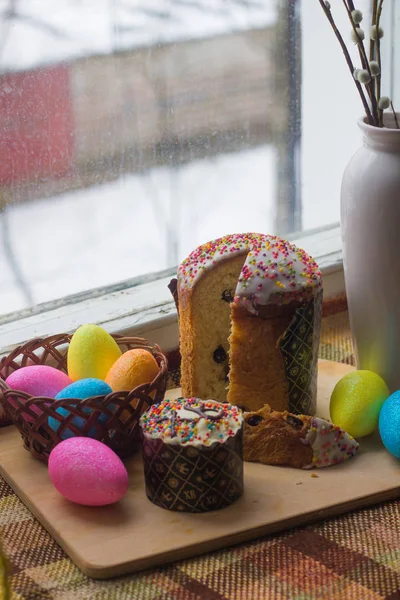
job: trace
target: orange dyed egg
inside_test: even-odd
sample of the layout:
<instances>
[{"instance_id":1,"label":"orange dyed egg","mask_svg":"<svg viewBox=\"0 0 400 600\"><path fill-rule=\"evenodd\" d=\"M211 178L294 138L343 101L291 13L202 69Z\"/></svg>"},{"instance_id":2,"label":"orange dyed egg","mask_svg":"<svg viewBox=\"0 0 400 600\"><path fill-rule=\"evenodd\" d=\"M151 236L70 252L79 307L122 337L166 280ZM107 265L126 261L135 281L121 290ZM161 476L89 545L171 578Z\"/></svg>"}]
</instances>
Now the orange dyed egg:
<instances>
[{"instance_id":1,"label":"orange dyed egg","mask_svg":"<svg viewBox=\"0 0 400 600\"><path fill-rule=\"evenodd\" d=\"M148 350L136 348L128 351L122 354L118 360L112 365L107 374L105 380L108 385L115 391L131 390L138 386L151 382L155 378L159 371L159 367L153 355Z\"/></svg>"}]
</instances>

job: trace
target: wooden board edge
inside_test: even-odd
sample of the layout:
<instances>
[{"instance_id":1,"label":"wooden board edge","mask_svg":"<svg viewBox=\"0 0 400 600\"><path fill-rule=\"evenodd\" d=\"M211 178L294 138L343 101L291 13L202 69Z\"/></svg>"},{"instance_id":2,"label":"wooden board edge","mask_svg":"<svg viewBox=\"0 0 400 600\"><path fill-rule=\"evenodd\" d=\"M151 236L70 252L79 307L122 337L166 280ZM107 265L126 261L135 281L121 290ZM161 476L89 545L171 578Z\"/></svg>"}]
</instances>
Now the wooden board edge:
<instances>
[{"instance_id":1,"label":"wooden board edge","mask_svg":"<svg viewBox=\"0 0 400 600\"><path fill-rule=\"evenodd\" d=\"M75 563L86 575L94 579L108 579L133 573L169 564L181 560L193 558L207 553L229 548L234 546L285 531L294 527L304 527L328 518L336 517L342 514L398 498L400 494L400 485L396 488L374 494L363 496L354 500L350 509L348 501L332 507L327 510L319 510L306 513L299 519L298 515L282 521L265 526L261 526L219 538L214 540L198 543L182 548L140 559L133 562L122 563L116 567L105 567L79 561Z\"/></svg>"},{"instance_id":2,"label":"wooden board edge","mask_svg":"<svg viewBox=\"0 0 400 600\"><path fill-rule=\"evenodd\" d=\"M293 527L304 527L322 520L335 517L345 513L398 498L400 494L400 486L369 495L361 496L352 500L348 500L328 508L306 512L300 516L296 515L278 522L262 525L246 530L222 536L213 540L198 542L179 548L111 566L86 561L72 549L49 523L44 524L39 513L31 503L29 499L8 475L0 464L0 474L29 510L81 571L90 578L104 580L133 573L201 555L285 531Z\"/></svg>"},{"instance_id":3,"label":"wooden board edge","mask_svg":"<svg viewBox=\"0 0 400 600\"><path fill-rule=\"evenodd\" d=\"M197 556L227 548L285 531L295 527L304 527L326 519L335 517L345 513L398 498L400 494L400 486L395 489L391 489L387 491L361 497L353 501L350 509L348 501L334 506L327 510L320 510L304 513L300 519L298 515L282 521L229 535L213 540L209 540L159 554L145 557L132 562L122 563L116 567L114 566L106 567L83 561L64 548L67 554L84 574L94 579L108 579L166 565L180 560L193 558Z\"/></svg>"}]
</instances>

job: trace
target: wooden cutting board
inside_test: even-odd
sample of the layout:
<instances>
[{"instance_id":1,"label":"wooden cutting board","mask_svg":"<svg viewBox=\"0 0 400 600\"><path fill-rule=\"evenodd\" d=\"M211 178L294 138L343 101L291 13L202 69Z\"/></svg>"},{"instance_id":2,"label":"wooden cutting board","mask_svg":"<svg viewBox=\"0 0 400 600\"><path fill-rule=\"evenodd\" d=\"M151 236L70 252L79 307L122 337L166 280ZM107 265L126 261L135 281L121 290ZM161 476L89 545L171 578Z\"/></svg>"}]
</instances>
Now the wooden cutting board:
<instances>
[{"instance_id":1,"label":"wooden cutting board","mask_svg":"<svg viewBox=\"0 0 400 600\"><path fill-rule=\"evenodd\" d=\"M129 492L118 504L108 507L92 508L75 505L61 497L49 480L46 466L36 460L24 449L19 434L12 426L0 430L0 472L22 500L83 572L92 577L101 579L129 573L209 551L303 524L396 497L400 494L400 463L386 452L377 435L363 439L359 455L341 465L310 471L245 463L245 492L243 497L233 505L220 511L195 515L171 512L155 506L146 498L140 456L125 461L131 478ZM326 361L319 362L318 416L327 417L330 394L336 382L353 368L342 364Z\"/></svg>"}]
</instances>

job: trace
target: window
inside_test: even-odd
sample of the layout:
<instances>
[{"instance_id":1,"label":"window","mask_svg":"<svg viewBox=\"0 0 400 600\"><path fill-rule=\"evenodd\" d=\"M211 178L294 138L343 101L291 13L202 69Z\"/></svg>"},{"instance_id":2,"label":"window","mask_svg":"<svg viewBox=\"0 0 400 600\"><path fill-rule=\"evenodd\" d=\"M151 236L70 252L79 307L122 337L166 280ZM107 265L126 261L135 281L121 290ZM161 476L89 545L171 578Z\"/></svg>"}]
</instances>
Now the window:
<instances>
[{"instance_id":1,"label":"window","mask_svg":"<svg viewBox=\"0 0 400 600\"><path fill-rule=\"evenodd\" d=\"M398 39L400 41L400 4L394 0L385 0L385 10L382 14L383 20L382 24L384 29L385 35L384 54L383 59L387 67L383 74L383 84L389 96L394 99L395 107L399 112L400 92L400 81L398 76L400 67L400 51Z\"/></svg>"},{"instance_id":2,"label":"window","mask_svg":"<svg viewBox=\"0 0 400 600\"><path fill-rule=\"evenodd\" d=\"M1 274L0 315L175 266L196 244L231 231L257 230L287 235L338 222L340 180L343 168L361 141L355 122L362 109L338 45L317 0L83 0L0 0L0 270ZM346 31L346 18L338 6L339 23ZM368 0L358 2L367 11Z\"/></svg>"}]
</instances>

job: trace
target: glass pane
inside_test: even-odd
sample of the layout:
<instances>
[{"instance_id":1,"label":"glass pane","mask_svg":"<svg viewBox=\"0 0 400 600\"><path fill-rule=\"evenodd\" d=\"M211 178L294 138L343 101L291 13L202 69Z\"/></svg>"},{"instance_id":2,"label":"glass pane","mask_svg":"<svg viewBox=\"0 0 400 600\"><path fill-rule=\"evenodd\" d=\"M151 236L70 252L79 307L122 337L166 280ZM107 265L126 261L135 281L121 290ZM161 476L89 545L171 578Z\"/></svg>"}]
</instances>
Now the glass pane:
<instances>
[{"instance_id":1,"label":"glass pane","mask_svg":"<svg viewBox=\"0 0 400 600\"><path fill-rule=\"evenodd\" d=\"M344 165L359 142L356 120L362 109L339 47L316 0L176 0L0 0L0 270L2 278L0 314L176 265L195 245L229 232L252 230L284 235L338 220L340 178Z\"/></svg>"}]
</instances>

